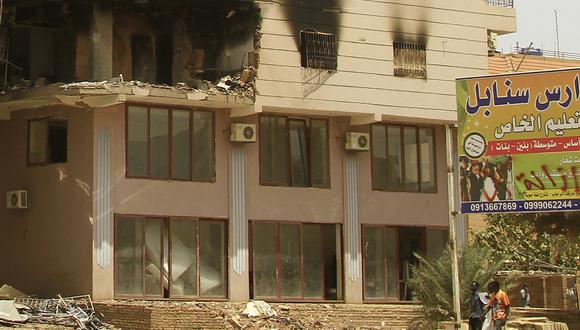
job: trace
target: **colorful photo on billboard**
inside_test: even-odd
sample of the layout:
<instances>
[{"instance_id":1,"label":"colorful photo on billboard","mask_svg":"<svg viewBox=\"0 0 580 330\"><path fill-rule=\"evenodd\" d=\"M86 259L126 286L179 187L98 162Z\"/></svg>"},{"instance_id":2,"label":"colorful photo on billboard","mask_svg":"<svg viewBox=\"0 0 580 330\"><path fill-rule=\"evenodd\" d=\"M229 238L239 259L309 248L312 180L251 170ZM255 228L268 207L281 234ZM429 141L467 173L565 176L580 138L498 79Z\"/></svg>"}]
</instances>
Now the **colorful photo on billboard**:
<instances>
[{"instance_id":1,"label":"colorful photo on billboard","mask_svg":"<svg viewBox=\"0 0 580 330\"><path fill-rule=\"evenodd\" d=\"M462 213L494 213L563 211L580 209L580 68L559 70L500 75L457 79L459 179L459 188Z\"/></svg>"}]
</instances>

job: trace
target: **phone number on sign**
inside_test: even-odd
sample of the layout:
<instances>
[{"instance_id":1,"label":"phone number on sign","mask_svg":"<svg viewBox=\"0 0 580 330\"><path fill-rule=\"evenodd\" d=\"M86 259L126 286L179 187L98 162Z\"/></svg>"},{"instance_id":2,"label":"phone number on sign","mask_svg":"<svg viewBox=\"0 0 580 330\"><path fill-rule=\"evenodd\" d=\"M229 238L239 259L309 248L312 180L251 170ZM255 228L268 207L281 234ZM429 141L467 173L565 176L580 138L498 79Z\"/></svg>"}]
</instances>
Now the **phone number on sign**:
<instances>
[{"instance_id":1,"label":"phone number on sign","mask_svg":"<svg viewBox=\"0 0 580 330\"><path fill-rule=\"evenodd\" d=\"M485 202L464 203L462 206L462 213L478 213L501 212L549 211L566 210L579 209L579 201L571 200L548 200L546 201L517 201Z\"/></svg>"}]
</instances>

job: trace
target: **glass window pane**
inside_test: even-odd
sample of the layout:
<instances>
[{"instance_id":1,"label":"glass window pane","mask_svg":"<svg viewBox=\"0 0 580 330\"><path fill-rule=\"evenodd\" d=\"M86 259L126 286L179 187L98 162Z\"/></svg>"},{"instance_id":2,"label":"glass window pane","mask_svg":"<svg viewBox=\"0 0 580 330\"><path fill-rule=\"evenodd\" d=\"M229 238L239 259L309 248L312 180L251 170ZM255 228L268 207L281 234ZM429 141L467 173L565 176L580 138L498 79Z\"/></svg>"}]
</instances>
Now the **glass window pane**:
<instances>
[{"instance_id":1,"label":"glass window pane","mask_svg":"<svg viewBox=\"0 0 580 330\"><path fill-rule=\"evenodd\" d=\"M328 132L327 120L313 119L310 122L310 145L311 149L310 153L311 165L311 186L315 187L326 188L330 187L329 168Z\"/></svg>"},{"instance_id":2,"label":"glass window pane","mask_svg":"<svg viewBox=\"0 0 580 330\"><path fill-rule=\"evenodd\" d=\"M271 223L252 223L253 233L253 271L254 293L254 297L273 297L277 296L276 291L276 272L276 225Z\"/></svg>"},{"instance_id":3,"label":"glass window pane","mask_svg":"<svg viewBox=\"0 0 580 330\"><path fill-rule=\"evenodd\" d=\"M150 131L149 129L150 147L151 177L156 178L169 178L169 148L168 125L168 110L164 109L150 108Z\"/></svg>"},{"instance_id":4,"label":"glass window pane","mask_svg":"<svg viewBox=\"0 0 580 330\"><path fill-rule=\"evenodd\" d=\"M280 274L281 293L282 297L299 297L302 295L301 282L301 265L300 230L300 225L294 224L280 224L280 253L281 265Z\"/></svg>"},{"instance_id":5,"label":"glass window pane","mask_svg":"<svg viewBox=\"0 0 580 330\"><path fill-rule=\"evenodd\" d=\"M417 135L416 136L417 131L415 127L404 127L404 138L405 180L405 191L419 191L418 172L418 158Z\"/></svg>"},{"instance_id":6,"label":"glass window pane","mask_svg":"<svg viewBox=\"0 0 580 330\"><path fill-rule=\"evenodd\" d=\"M193 156L193 172L192 176L194 180L201 181L213 181L215 176L214 165L214 116L213 112L205 111L193 111L193 146L192 150Z\"/></svg>"},{"instance_id":7,"label":"glass window pane","mask_svg":"<svg viewBox=\"0 0 580 330\"><path fill-rule=\"evenodd\" d=\"M191 178L191 170L190 139L191 141L190 125L191 121L190 116L191 111L183 110L172 110L172 178L186 180Z\"/></svg>"},{"instance_id":8,"label":"glass window pane","mask_svg":"<svg viewBox=\"0 0 580 330\"><path fill-rule=\"evenodd\" d=\"M289 120L290 153L292 186L303 187L309 187L309 179L308 150L306 134L306 123L302 120Z\"/></svg>"},{"instance_id":9,"label":"glass window pane","mask_svg":"<svg viewBox=\"0 0 580 330\"><path fill-rule=\"evenodd\" d=\"M286 137L286 120L284 117L264 116L260 116L260 173L261 181L266 184L283 185L288 185L289 183L287 152L288 149Z\"/></svg>"},{"instance_id":10,"label":"glass window pane","mask_svg":"<svg viewBox=\"0 0 580 330\"><path fill-rule=\"evenodd\" d=\"M381 227L365 227L363 230L363 246L365 279L364 277L365 298L385 298L385 274L383 233L384 229Z\"/></svg>"},{"instance_id":11,"label":"glass window pane","mask_svg":"<svg viewBox=\"0 0 580 330\"><path fill-rule=\"evenodd\" d=\"M342 280L341 277L341 261L340 257L341 253L340 238L340 225L329 225L321 225L323 234L322 240L323 244L324 274L324 293L325 299L333 300L342 298L341 285Z\"/></svg>"},{"instance_id":12,"label":"glass window pane","mask_svg":"<svg viewBox=\"0 0 580 330\"><path fill-rule=\"evenodd\" d=\"M401 126L387 126L387 141L388 145L387 164L387 188L394 190L403 190L402 172L402 168L401 164L402 160L401 139Z\"/></svg>"},{"instance_id":13,"label":"glass window pane","mask_svg":"<svg viewBox=\"0 0 580 330\"><path fill-rule=\"evenodd\" d=\"M420 156L421 186L421 190L425 192L436 192L436 181L435 164L436 160L434 156L434 130L431 128L420 128L419 131Z\"/></svg>"},{"instance_id":14,"label":"glass window pane","mask_svg":"<svg viewBox=\"0 0 580 330\"><path fill-rule=\"evenodd\" d=\"M36 164L45 163L47 160L47 138L48 134L47 119L41 120L33 120L29 121L28 144L29 142L28 151L28 158L29 164Z\"/></svg>"},{"instance_id":15,"label":"glass window pane","mask_svg":"<svg viewBox=\"0 0 580 330\"><path fill-rule=\"evenodd\" d=\"M197 229L197 221L181 220L172 220L170 225L171 231L171 296L186 296L197 295Z\"/></svg>"},{"instance_id":16,"label":"glass window pane","mask_svg":"<svg viewBox=\"0 0 580 330\"><path fill-rule=\"evenodd\" d=\"M127 153L127 176L147 176L148 148L148 128L147 117L148 119L147 107L128 106L127 126L128 130Z\"/></svg>"},{"instance_id":17,"label":"glass window pane","mask_svg":"<svg viewBox=\"0 0 580 330\"><path fill-rule=\"evenodd\" d=\"M199 221L200 267L200 295L205 296L215 296L226 297L226 282L225 259L225 223L218 221Z\"/></svg>"},{"instance_id":18,"label":"glass window pane","mask_svg":"<svg viewBox=\"0 0 580 330\"><path fill-rule=\"evenodd\" d=\"M304 296L307 298L323 298L322 281L323 281L322 274L322 265L323 267L321 248L321 225L315 224L304 224L304 237L303 241L304 247L304 251L308 251L304 255Z\"/></svg>"},{"instance_id":19,"label":"glass window pane","mask_svg":"<svg viewBox=\"0 0 580 330\"><path fill-rule=\"evenodd\" d=\"M146 219L144 223L145 227L145 295L161 295L161 282L163 279L164 285L167 283L168 279L162 275L168 272L162 269L162 264L161 233L162 221L159 219Z\"/></svg>"},{"instance_id":20,"label":"glass window pane","mask_svg":"<svg viewBox=\"0 0 580 330\"><path fill-rule=\"evenodd\" d=\"M387 171L387 157L386 134L386 129L384 125L371 125L372 135L372 142L371 146L372 152L372 183L373 189L387 189L387 179L386 175Z\"/></svg>"},{"instance_id":21,"label":"glass window pane","mask_svg":"<svg viewBox=\"0 0 580 330\"><path fill-rule=\"evenodd\" d=\"M116 294L139 295L143 295L143 260L142 249L143 233L142 229L143 219L129 218L117 218L115 222L115 292Z\"/></svg>"},{"instance_id":22,"label":"glass window pane","mask_svg":"<svg viewBox=\"0 0 580 330\"><path fill-rule=\"evenodd\" d=\"M447 239L447 231L440 229L427 229L426 232L427 249L426 253L428 258L431 259L438 258L441 254L445 248L445 246Z\"/></svg>"},{"instance_id":23,"label":"glass window pane","mask_svg":"<svg viewBox=\"0 0 580 330\"><path fill-rule=\"evenodd\" d=\"M385 235L385 248L387 264L387 294L388 298L398 299L399 295L398 290L399 285L399 280L398 276L399 272L398 267L399 260L398 259L398 232L397 228L386 228Z\"/></svg>"}]
</instances>

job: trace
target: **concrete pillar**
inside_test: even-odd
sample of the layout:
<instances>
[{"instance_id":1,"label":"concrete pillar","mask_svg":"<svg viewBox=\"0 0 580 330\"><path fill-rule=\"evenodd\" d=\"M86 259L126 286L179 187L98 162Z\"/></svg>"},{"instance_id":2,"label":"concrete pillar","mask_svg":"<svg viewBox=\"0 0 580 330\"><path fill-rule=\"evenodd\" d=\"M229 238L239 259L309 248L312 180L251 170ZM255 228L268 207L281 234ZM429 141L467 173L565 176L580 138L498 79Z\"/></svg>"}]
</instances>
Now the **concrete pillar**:
<instances>
[{"instance_id":1,"label":"concrete pillar","mask_svg":"<svg viewBox=\"0 0 580 330\"><path fill-rule=\"evenodd\" d=\"M232 144L230 158L230 204L229 247L229 295L229 300L237 302L249 300L249 258L248 223L245 210L245 150L243 145L237 144Z\"/></svg>"},{"instance_id":2,"label":"concrete pillar","mask_svg":"<svg viewBox=\"0 0 580 330\"><path fill-rule=\"evenodd\" d=\"M95 3L93 5L93 12L90 31L91 39L91 78L96 81L107 80L113 78L113 12L112 8L103 4Z\"/></svg>"},{"instance_id":3,"label":"concrete pillar","mask_svg":"<svg viewBox=\"0 0 580 330\"><path fill-rule=\"evenodd\" d=\"M344 278L345 298L346 303L362 303L363 299L362 266L361 241L360 223L358 217L358 195L357 176L358 172L356 154L350 153L346 153L344 163L344 188L345 208L344 235L345 243L344 256L345 274Z\"/></svg>"}]
</instances>

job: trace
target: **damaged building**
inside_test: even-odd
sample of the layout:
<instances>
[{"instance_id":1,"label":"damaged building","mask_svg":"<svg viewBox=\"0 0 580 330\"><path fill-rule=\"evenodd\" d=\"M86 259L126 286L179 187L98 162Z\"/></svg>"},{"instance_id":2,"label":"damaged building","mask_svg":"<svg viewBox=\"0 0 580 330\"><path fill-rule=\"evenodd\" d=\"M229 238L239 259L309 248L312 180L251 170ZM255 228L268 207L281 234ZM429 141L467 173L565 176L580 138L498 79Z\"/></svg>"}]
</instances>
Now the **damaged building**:
<instances>
[{"instance_id":1,"label":"damaged building","mask_svg":"<svg viewBox=\"0 0 580 330\"><path fill-rule=\"evenodd\" d=\"M515 31L515 9L480 0L434 0L378 1L356 0L277 1L221 0L3 0L0 27L0 192L7 195L6 204L0 206L0 249L3 253L0 282L42 296L90 294L96 299L168 299L375 302L414 300L414 294L407 284L415 253L436 257L448 238L448 206L445 126L456 122L455 77L487 74L488 37Z\"/></svg>"}]
</instances>

